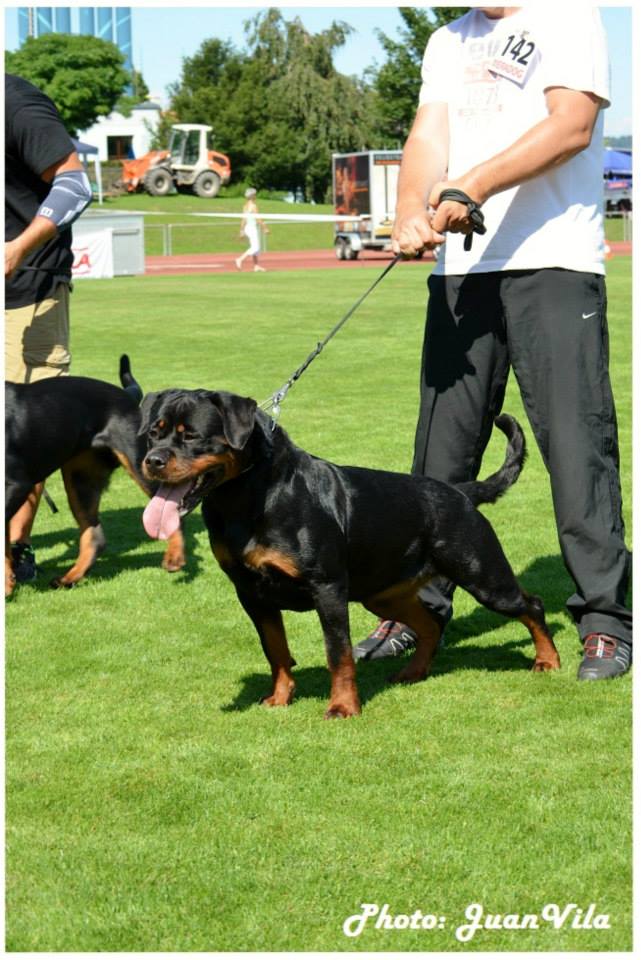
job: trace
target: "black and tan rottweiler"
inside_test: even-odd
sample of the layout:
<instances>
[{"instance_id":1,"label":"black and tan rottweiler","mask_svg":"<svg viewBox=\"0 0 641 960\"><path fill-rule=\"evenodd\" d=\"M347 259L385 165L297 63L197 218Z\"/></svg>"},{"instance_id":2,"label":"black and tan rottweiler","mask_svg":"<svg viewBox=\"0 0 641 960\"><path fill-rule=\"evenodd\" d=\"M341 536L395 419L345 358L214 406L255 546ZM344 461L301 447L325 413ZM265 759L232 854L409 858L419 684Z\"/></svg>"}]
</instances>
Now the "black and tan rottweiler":
<instances>
[{"instance_id":1,"label":"black and tan rottweiler","mask_svg":"<svg viewBox=\"0 0 641 960\"><path fill-rule=\"evenodd\" d=\"M15 583L8 540L8 525L11 518L22 505L35 485L61 468L70 507L80 529L79 555L70 570L51 581L53 587L72 587L86 574L106 544L98 513L100 498L114 470L121 464L147 494L151 495L154 488L141 474L141 460L146 448L140 437L142 391L132 375L128 357L124 354L120 360L120 376L122 387L94 379L74 376L50 378L29 384L5 383L5 521L6 525L5 594L10 595ZM185 563L182 533L180 528L170 540L162 565L171 572L180 569Z\"/></svg>"},{"instance_id":2,"label":"black and tan rottweiler","mask_svg":"<svg viewBox=\"0 0 641 960\"><path fill-rule=\"evenodd\" d=\"M332 687L326 717L346 717L360 713L349 631L348 602L357 601L381 618L403 621L419 635L416 652L392 681L406 684L426 678L440 636L441 626L418 599L418 590L437 574L464 588L489 609L519 620L528 628L535 645L534 671L557 669L561 663L546 624L542 602L521 590L491 525L475 506L495 500L517 480L525 457L525 440L517 421L504 414L495 423L509 438L504 466L486 480L452 486L432 479L356 467L340 467L302 451L250 399L224 392L172 389L146 397L141 409L148 447L142 470L149 480L163 483L145 511L144 525L151 536L171 537L184 516L200 502L214 555L235 586L239 600L256 627L272 672L273 688L264 702L273 706L290 704L294 690L293 666L280 611L316 609L324 634Z\"/></svg>"}]
</instances>

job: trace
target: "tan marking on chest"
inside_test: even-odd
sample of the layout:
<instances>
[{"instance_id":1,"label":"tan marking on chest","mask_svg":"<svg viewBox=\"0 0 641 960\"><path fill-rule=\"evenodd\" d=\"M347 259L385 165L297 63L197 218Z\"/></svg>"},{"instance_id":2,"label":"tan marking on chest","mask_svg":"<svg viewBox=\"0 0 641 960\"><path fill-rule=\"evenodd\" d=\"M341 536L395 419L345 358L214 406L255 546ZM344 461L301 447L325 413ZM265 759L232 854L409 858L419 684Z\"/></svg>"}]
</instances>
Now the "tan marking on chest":
<instances>
[{"instance_id":1,"label":"tan marking on chest","mask_svg":"<svg viewBox=\"0 0 641 960\"><path fill-rule=\"evenodd\" d=\"M294 560L282 552L270 547L256 546L245 553L243 557L244 563L248 566L258 570L266 566L272 567L287 576L293 578L300 578L301 574Z\"/></svg>"}]
</instances>

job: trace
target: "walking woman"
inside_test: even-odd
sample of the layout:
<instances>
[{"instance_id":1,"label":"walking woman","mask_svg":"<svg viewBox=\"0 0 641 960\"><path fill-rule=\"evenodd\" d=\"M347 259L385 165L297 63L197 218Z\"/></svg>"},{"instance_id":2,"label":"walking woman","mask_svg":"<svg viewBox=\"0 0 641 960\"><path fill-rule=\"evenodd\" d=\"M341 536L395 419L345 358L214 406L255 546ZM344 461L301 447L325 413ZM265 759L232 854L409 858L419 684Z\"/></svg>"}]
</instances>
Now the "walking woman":
<instances>
[{"instance_id":1,"label":"walking woman","mask_svg":"<svg viewBox=\"0 0 641 960\"><path fill-rule=\"evenodd\" d=\"M249 256L253 258L254 272L264 272L265 268L261 267L258 262L260 251L260 236L259 229L262 228L268 234L268 229L257 215L258 209L256 202L256 189L248 188L245 193L246 202L243 207L243 218L241 222L240 235L246 237L249 243L247 250L235 261L236 267L241 271L244 260Z\"/></svg>"}]
</instances>

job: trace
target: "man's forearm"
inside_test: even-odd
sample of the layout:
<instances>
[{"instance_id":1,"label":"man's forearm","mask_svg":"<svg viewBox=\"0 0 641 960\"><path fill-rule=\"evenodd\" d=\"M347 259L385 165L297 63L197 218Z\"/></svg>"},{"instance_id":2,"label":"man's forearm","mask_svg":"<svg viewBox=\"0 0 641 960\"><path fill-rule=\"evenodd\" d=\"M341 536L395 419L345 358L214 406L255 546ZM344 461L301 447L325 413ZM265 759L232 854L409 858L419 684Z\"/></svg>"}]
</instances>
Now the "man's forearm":
<instances>
[{"instance_id":1,"label":"man's forearm","mask_svg":"<svg viewBox=\"0 0 641 960\"><path fill-rule=\"evenodd\" d=\"M494 195L535 178L566 162L589 145L601 102L594 94L562 88L552 88L545 94L549 115L530 129L506 149L450 181L436 183L429 198L430 205L436 209L432 222L436 231L469 233L474 227L463 204L447 201L440 203L441 192L447 187L453 187L463 191L480 205Z\"/></svg>"},{"instance_id":2,"label":"man's forearm","mask_svg":"<svg viewBox=\"0 0 641 960\"><path fill-rule=\"evenodd\" d=\"M582 126L569 127L566 118L562 116L549 116L532 128L505 150L481 164L477 165L456 181L477 202L482 203L495 194L532 179L565 162L589 145L592 130Z\"/></svg>"},{"instance_id":3,"label":"man's forearm","mask_svg":"<svg viewBox=\"0 0 641 960\"><path fill-rule=\"evenodd\" d=\"M443 152L428 145L422 139L409 137L404 149L397 190L397 211L412 207L427 209L429 194L435 183L444 177L447 161Z\"/></svg>"}]
</instances>

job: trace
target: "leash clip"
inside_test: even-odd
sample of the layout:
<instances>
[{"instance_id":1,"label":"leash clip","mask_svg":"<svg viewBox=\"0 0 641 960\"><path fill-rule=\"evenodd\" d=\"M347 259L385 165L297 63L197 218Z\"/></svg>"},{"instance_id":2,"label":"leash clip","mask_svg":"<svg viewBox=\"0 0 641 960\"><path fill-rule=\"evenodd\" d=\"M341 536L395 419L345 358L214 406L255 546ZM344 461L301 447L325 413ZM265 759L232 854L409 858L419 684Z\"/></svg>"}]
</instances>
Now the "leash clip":
<instances>
[{"instance_id":1,"label":"leash clip","mask_svg":"<svg viewBox=\"0 0 641 960\"><path fill-rule=\"evenodd\" d=\"M273 394L267 403L263 405L269 409L272 422L271 428L273 432L276 428L281 412L281 404L285 399L292 384L290 380L286 384Z\"/></svg>"}]
</instances>

